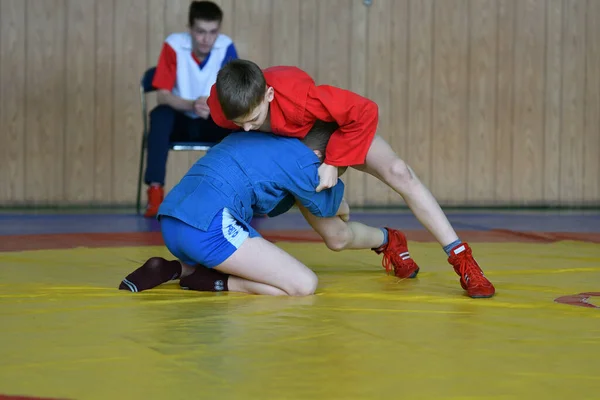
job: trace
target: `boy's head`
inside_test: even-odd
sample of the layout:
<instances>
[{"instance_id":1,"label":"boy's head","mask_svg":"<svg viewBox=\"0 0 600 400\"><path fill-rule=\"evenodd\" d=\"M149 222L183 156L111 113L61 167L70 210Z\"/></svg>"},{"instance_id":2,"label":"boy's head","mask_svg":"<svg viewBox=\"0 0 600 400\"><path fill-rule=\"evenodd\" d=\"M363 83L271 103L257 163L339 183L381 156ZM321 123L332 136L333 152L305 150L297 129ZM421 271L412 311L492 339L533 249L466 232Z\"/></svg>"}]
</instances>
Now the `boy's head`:
<instances>
[{"instance_id":1,"label":"boy's head","mask_svg":"<svg viewBox=\"0 0 600 400\"><path fill-rule=\"evenodd\" d=\"M262 70L253 62L246 60L239 59L231 61L221 68L217 76L216 87L218 98L225 117L246 131L259 129L268 117L269 105L274 96L274 89L267 86Z\"/></svg>"},{"instance_id":2,"label":"boy's head","mask_svg":"<svg viewBox=\"0 0 600 400\"><path fill-rule=\"evenodd\" d=\"M319 120L317 120L311 129L301 141L308 147L313 150L318 157L323 162L325 155L327 145L333 132L339 128L338 124L334 122L326 122ZM346 171L347 167L338 167L338 176L341 176Z\"/></svg>"},{"instance_id":3,"label":"boy's head","mask_svg":"<svg viewBox=\"0 0 600 400\"><path fill-rule=\"evenodd\" d=\"M202 58L206 57L210 52L218 36L223 18L223 13L220 7L216 4L210 1L192 1L189 6L188 19L188 25L191 34L194 53Z\"/></svg>"}]
</instances>

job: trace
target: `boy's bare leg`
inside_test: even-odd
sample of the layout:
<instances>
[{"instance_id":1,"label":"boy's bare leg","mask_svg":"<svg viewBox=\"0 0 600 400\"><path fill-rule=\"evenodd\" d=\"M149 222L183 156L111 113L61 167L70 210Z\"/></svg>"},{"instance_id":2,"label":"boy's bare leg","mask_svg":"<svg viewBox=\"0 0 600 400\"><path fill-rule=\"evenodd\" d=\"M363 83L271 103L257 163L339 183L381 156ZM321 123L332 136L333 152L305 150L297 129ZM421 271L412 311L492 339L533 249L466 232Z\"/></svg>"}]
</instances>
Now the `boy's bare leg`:
<instances>
[{"instance_id":1,"label":"boy's bare leg","mask_svg":"<svg viewBox=\"0 0 600 400\"><path fill-rule=\"evenodd\" d=\"M287 295L284 291L272 286L252 281L232 275L226 276L226 274L221 271L217 270L227 280L228 291L239 292L254 294L279 295ZM194 267L182 263L182 286L188 289L202 291L206 291L210 290L210 285L214 279L210 279L209 276L210 270L207 268L202 266ZM201 274L197 277L187 278L198 271ZM205 271L199 271L198 268L203 268Z\"/></svg>"},{"instance_id":2,"label":"boy's bare leg","mask_svg":"<svg viewBox=\"0 0 600 400\"><path fill-rule=\"evenodd\" d=\"M373 227L354 221L346 222L339 216L327 218L316 217L301 204L297 203L300 210L306 220L311 226L324 240L328 248L335 251L340 251L348 249L371 249L384 254L382 262L383 267L389 272L393 271L398 278L414 278L418 274L419 268L409 254L405 237L401 232L388 228L382 229Z\"/></svg>"},{"instance_id":3,"label":"boy's bare leg","mask_svg":"<svg viewBox=\"0 0 600 400\"><path fill-rule=\"evenodd\" d=\"M299 261L272 243L260 237L246 239L239 249L215 269L231 276L228 282L229 290L255 294L302 296L314 294L318 283L318 279L314 272Z\"/></svg>"},{"instance_id":4,"label":"boy's bare leg","mask_svg":"<svg viewBox=\"0 0 600 400\"><path fill-rule=\"evenodd\" d=\"M307 209L299 203L296 204L306 220L311 226L323 239L330 250L339 251L350 249L370 249L380 247L384 241L384 234L381 229L368 226L358 222L345 222L338 216L327 218L316 217Z\"/></svg>"},{"instance_id":5,"label":"boy's bare leg","mask_svg":"<svg viewBox=\"0 0 600 400\"><path fill-rule=\"evenodd\" d=\"M444 250L449 257L448 261L453 265L455 271L460 277L461 286L466 290L471 297L491 297L495 292L493 285L489 282L472 256L471 250L467 243L462 243L436 200L431 193L422 183L411 168L397 156L391 147L380 136L375 136L367 155L365 165L355 167L376 177L401 195L416 217L444 248Z\"/></svg>"},{"instance_id":6,"label":"boy's bare leg","mask_svg":"<svg viewBox=\"0 0 600 400\"><path fill-rule=\"evenodd\" d=\"M185 289L197 291L224 291L239 292L253 294L260 294L278 296L287 295L287 293L276 287L257 282L252 281L222 272L216 269L212 269L199 265L193 268L193 271L190 275L182 277L180 281L180 286Z\"/></svg>"},{"instance_id":7,"label":"boy's bare leg","mask_svg":"<svg viewBox=\"0 0 600 400\"><path fill-rule=\"evenodd\" d=\"M233 291L253 294L303 296L313 294L316 289L318 280L313 271L284 251L261 237L246 239L242 245L224 262L213 269L198 265L193 266L177 261L170 261L157 257L151 258L141 267L128 276L121 284L120 289L134 292L138 292L150 289L171 280L180 279L180 285L185 288L200 291ZM172 274L172 268L177 270L177 274Z\"/></svg>"},{"instance_id":8,"label":"boy's bare leg","mask_svg":"<svg viewBox=\"0 0 600 400\"><path fill-rule=\"evenodd\" d=\"M408 206L417 218L442 246L446 246L458 240L458 236L437 201L431 193L419 179L412 169L402 160L398 157L391 147L379 136L375 136L366 158L366 164L355 168L371 174L389 186L403 197Z\"/></svg>"}]
</instances>

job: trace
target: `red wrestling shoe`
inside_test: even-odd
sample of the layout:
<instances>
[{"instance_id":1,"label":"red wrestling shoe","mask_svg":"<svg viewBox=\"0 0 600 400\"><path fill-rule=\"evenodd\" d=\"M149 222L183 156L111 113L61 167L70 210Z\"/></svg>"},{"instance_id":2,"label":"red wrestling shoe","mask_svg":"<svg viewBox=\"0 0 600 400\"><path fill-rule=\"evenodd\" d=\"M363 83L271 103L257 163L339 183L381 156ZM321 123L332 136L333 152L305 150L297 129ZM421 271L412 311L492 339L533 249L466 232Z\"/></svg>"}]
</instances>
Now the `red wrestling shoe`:
<instances>
[{"instance_id":1,"label":"red wrestling shoe","mask_svg":"<svg viewBox=\"0 0 600 400\"><path fill-rule=\"evenodd\" d=\"M155 217L162 202L164 198L164 191L163 187L156 185L151 185L147 190L148 202L146 210L144 217Z\"/></svg>"},{"instance_id":2,"label":"red wrestling shoe","mask_svg":"<svg viewBox=\"0 0 600 400\"><path fill-rule=\"evenodd\" d=\"M473 257L471 249L467 243L462 243L450 250L450 256L447 261L453 265L455 271L460 277L460 283L463 289L467 291L468 295L472 298L487 298L492 297L495 293L495 289L491 282L485 277L483 272Z\"/></svg>"},{"instance_id":3,"label":"red wrestling shoe","mask_svg":"<svg viewBox=\"0 0 600 400\"><path fill-rule=\"evenodd\" d=\"M406 237L398 230L391 229L386 227L385 229L388 231L388 243L376 249L372 249L378 254L383 253L382 265L386 270L388 274L393 270L395 276L399 278L415 278L419 271L419 267L410 256L408 250Z\"/></svg>"}]
</instances>

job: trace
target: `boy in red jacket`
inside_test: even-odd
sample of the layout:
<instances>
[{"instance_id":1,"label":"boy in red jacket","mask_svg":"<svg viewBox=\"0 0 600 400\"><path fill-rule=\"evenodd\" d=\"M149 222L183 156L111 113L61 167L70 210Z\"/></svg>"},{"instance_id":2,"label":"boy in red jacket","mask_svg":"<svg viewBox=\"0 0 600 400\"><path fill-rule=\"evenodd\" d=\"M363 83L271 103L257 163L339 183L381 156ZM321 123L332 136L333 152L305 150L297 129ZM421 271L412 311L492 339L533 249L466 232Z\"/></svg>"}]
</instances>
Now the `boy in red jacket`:
<instances>
[{"instance_id":1,"label":"boy in red jacket","mask_svg":"<svg viewBox=\"0 0 600 400\"><path fill-rule=\"evenodd\" d=\"M327 85L316 86L313 80L308 74L296 67L278 66L262 70L253 62L246 60L236 60L229 63L220 70L207 102L213 119L218 126L231 129L241 127L246 131L255 130L299 138L303 138L317 120L337 123L340 127L332 135L327 147L325 159L318 171L320 181L317 191L333 187L338 179L338 167L349 166L373 175L400 194L418 219L433 235L443 247L449 262L460 277L460 284L472 298L492 297L495 292L494 286L484 275L474 258L468 244L461 242L438 203L427 188L421 183L412 169L401 160L381 137L376 135L378 120L378 108L376 103L353 92ZM373 251L384 254L384 266L394 260L396 275L400 277L414 277L417 266L409 256L405 236L395 230L388 243ZM335 229L320 226L315 228L324 238L335 233Z\"/></svg>"}]
</instances>

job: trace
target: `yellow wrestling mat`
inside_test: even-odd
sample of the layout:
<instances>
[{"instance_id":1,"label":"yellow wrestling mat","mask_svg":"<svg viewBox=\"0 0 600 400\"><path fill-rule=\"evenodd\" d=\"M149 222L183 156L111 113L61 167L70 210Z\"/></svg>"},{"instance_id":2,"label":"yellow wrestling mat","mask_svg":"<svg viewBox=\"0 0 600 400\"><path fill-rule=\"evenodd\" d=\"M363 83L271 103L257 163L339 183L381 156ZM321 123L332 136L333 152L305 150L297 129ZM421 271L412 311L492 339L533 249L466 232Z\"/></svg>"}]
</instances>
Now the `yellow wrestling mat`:
<instances>
[{"instance_id":1,"label":"yellow wrestling mat","mask_svg":"<svg viewBox=\"0 0 600 400\"><path fill-rule=\"evenodd\" d=\"M320 278L318 295L302 298L276 298L227 293L212 294L183 291L175 284L136 294L116 290L121 279L152 255L170 256L164 247L145 247L32 251L0 253L0 309L1 323L0 394L79 399L533 399L600 399L600 309L600 296L582 296L576 305L558 304L555 298L587 292L600 292L600 244L562 242L550 244L474 243L474 254L498 290L493 299L470 299L464 295L457 278L437 244L413 243L410 251L422 268L416 280L402 281L385 275L380 266L380 257L369 251L330 252L323 244L279 244L315 270Z\"/></svg>"}]
</instances>

